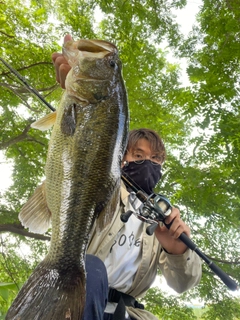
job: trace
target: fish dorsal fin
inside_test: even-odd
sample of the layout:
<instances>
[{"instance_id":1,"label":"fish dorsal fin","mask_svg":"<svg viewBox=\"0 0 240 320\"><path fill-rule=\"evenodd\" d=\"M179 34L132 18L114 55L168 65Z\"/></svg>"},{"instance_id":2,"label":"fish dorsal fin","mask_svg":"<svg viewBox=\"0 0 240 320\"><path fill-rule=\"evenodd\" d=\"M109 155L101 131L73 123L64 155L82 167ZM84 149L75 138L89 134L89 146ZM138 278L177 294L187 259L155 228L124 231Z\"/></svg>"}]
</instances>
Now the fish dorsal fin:
<instances>
[{"instance_id":1,"label":"fish dorsal fin","mask_svg":"<svg viewBox=\"0 0 240 320\"><path fill-rule=\"evenodd\" d=\"M56 120L56 111L53 112L46 115L42 118L36 121L31 124L31 127L43 131L50 129L54 124Z\"/></svg>"},{"instance_id":2,"label":"fish dorsal fin","mask_svg":"<svg viewBox=\"0 0 240 320\"><path fill-rule=\"evenodd\" d=\"M21 210L19 214L19 219L24 227L29 228L29 231L36 233L45 233L49 229L50 225L51 217L51 213L47 205L45 191L45 180L41 185L36 188L34 193L24 205Z\"/></svg>"}]
</instances>

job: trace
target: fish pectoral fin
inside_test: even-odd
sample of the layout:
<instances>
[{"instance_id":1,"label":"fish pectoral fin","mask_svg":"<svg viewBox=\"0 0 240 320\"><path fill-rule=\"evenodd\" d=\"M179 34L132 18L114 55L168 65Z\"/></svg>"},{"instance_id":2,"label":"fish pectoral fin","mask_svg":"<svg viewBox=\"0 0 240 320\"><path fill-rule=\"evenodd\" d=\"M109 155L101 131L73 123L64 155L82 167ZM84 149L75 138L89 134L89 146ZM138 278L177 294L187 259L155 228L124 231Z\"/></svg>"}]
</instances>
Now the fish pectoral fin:
<instances>
[{"instance_id":1,"label":"fish pectoral fin","mask_svg":"<svg viewBox=\"0 0 240 320\"><path fill-rule=\"evenodd\" d=\"M51 213L47 205L45 193L45 181L39 186L37 187L34 193L24 205L21 210L18 217L24 227L29 228L29 231L36 233L45 233L49 229L50 225L51 217Z\"/></svg>"},{"instance_id":2,"label":"fish pectoral fin","mask_svg":"<svg viewBox=\"0 0 240 320\"><path fill-rule=\"evenodd\" d=\"M120 182L116 184L116 185L110 199L104 208L100 213L96 221L96 229L98 233L102 231L105 227L111 223L111 222L119 204L120 198Z\"/></svg>"},{"instance_id":3,"label":"fish pectoral fin","mask_svg":"<svg viewBox=\"0 0 240 320\"><path fill-rule=\"evenodd\" d=\"M66 107L65 110L64 116L61 121L61 129L62 133L68 135L68 136L72 136L74 134L76 126L76 111L77 105L74 103Z\"/></svg>"},{"instance_id":4,"label":"fish pectoral fin","mask_svg":"<svg viewBox=\"0 0 240 320\"><path fill-rule=\"evenodd\" d=\"M56 111L53 112L46 115L42 118L32 123L31 126L33 128L38 129L42 131L45 131L51 128L54 124L56 120L56 115L57 115Z\"/></svg>"}]
</instances>

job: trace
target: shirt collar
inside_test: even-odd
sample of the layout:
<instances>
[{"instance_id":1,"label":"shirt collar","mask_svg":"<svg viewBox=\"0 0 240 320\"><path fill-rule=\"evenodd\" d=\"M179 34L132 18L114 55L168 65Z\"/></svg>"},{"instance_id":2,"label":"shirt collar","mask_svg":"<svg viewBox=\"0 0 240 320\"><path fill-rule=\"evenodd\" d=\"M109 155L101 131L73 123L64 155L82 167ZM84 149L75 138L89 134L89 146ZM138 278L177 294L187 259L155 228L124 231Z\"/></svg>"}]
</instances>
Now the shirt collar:
<instances>
[{"instance_id":1,"label":"shirt collar","mask_svg":"<svg viewBox=\"0 0 240 320\"><path fill-rule=\"evenodd\" d=\"M130 193L128 192L125 185L121 179L121 199L124 204L125 204L126 201Z\"/></svg>"},{"instance_id":2,"label":"shirt collar","mask_svg":"<svg viewBox=\"0 0 240 320\"><path fill-rule=\"evenodd\" d=\"M121 199L124 205L126 206L126 204L129 198L129 201L134 210L136 211L141 207L142 203L136 196L137 195L133 192L129 193L126 188L126 187L122 180L121 183Z\"/></svg>"}]
</instances>

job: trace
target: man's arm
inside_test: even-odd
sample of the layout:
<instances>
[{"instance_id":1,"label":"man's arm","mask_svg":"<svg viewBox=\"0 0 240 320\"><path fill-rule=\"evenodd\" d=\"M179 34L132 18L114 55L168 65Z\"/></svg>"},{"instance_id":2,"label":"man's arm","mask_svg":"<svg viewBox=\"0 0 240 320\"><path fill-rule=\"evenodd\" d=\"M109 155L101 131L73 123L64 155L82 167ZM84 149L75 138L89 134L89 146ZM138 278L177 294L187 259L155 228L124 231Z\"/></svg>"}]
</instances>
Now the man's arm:
<instances>
[{"instance_id":1,"label":"man's arm","mask_svg":"<svg viewBox=\"0 0 240 320\"><path fill-rule=\"evenodd\" d=\"M190 249L187 249L183 254L177 255L169 254L163 250L160 256L159 265L162 273L166 280L168 285L177 292L181 293L190 289L199 284L202 274L202 262L199 256L194 252Z\"/></svg>"},{"instance_id":2,"label":"man's arm","mask_svg":"<svg viewBox=\"0 0 240 320\"><path fill-rule=\"evenodd\" d=\"M190 229L181 219L179 210L173 207L170 215L165 220L166 223L171 225L169 229L163 225L159 225L155 232L157 238L164 250L162 252L160 256L160 268L169 286L179 293L183 292L190 289L199 283L202 273L202 262L198 255L187 247L178 237L184 232L190 238Z\"/></svg>"}]
</instances>

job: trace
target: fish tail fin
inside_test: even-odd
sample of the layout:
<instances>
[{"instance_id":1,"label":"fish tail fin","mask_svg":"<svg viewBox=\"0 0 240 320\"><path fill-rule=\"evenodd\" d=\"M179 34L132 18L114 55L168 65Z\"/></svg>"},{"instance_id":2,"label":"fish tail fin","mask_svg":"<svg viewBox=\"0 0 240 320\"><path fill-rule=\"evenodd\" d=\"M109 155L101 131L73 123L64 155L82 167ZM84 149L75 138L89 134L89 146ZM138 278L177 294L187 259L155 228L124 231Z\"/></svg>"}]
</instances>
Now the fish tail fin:
<instances>
[{"instance_id":1,"label":"fish tail fin","mask_svg":"<svg viewBox=\"0 0 240 320\"><path fill-rule=\"evenodd\" d=\"M25 320L29 319L34 320L53 320L57 319L66 320L82 320L85 303L86 290L85 287L85 270L84 266L72 266L63 270L59 270L55 267L49 265L44 259L36 268L28 280L21 289L7 313L5 320Z\"/></svg>"}]
</instances>

